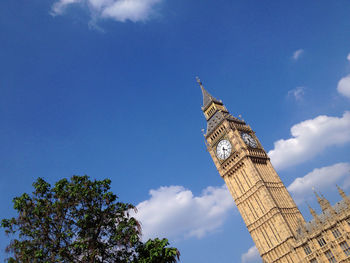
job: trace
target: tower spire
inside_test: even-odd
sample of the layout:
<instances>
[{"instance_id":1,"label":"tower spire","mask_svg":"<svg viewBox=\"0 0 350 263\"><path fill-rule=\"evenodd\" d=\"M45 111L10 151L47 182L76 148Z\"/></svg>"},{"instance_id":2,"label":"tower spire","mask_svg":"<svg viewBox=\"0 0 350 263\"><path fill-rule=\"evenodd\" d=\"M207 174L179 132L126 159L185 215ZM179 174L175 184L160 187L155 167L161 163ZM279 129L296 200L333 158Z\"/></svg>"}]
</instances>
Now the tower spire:
<instances>
[{"instance_id":1,"label":"tower spire","mask_svg":"<svg viewBox=\"0 0 350 263\"><path fill-rule=\"evenodd\" d=\"M204 87L199 77L196 77L197 82L199 85L201 89L203 97L203 104L202 108L203 110L212 102L218 103L218 104L222 105L222 102L213 97Z\"/></svg>"}]
</instances>

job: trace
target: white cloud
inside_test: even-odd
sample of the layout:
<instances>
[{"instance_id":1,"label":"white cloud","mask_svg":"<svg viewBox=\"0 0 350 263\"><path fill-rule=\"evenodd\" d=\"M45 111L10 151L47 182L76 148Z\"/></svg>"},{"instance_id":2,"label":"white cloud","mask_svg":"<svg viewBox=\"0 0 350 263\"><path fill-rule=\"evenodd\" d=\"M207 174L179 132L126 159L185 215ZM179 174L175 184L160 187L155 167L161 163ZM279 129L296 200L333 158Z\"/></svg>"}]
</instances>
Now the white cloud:
<instances>
[{"instance_id":1,"label":"white cloud","mask_svg":"<svg viewBox=\"0 0 350 263\"><path fill-rule=\"evenodd\" d=\"M350 177L347 177L344 181L342 186L345 190L346 189L350 188Z\"/></svg>"},{"instance_id":2,"label":"white cloud","mask_svg":"<svg viewBox=\"0 0 350 263\"><path fill-rule=\"evenodd\" d=\"M325 189L332 185L335 186L336 182L339 182L341 178L342 180L346 175L350 175L350 163L338 163L331 166L321 168L317 168L303 177L296 178L287 188L291 193L296 203L299 204L307 199L307 196L312 196L312 190L314 186L317 191Z\"/></svg>"},{"instance_id":3,"label":"white cloud","mask_svg":"<svg viewBox=\"0 0 350 263\"><path fill-rule=\"evenodd\" d=\"M241 260L242 263L261 263L261 261L262 261L259 253L256 247L254 246L250 248L249 249L246 253L245 253L242 255Z\"/></svg>"},{"instance_id":4,"label":"white cloud","mask_svg":"<svg viewBox=\"0 0 350 263\"><path fill-rule=\"evenodd\" d=\"M344 96L350 98L350 74L344 77L338 82L337 91Z\"/></svg>"},{"instance_id":5,"label":"white cloud","mask_svg":"<svg viewBox=\"0 0 350 263\"><path fill-rule=\"evenodd\" d=\"M114 3L105 8L102 13L102 17L109 17L118 21L122 21L123 22L129 19L134 22L147 20L152 13L154 5L160 2L160 0L120 0L118 1L114 1Z\"/></svg>"},{"instance_id":6,"label":"white cloud","mask_svg":"<svg viewBox=\"0 0 350 263\"><path fill-rule=\"evenodd\" d=\"M288 96L292 96L298 101L302 100L303 97L305 93L305 88L303 87L298 87L292 90L288 91Z\"/></svg>"},{"instance_id":7,"label":"white cloud","mask_svg":"<svg viewBox=\"0 0 350 263\"><path fill-rule=\"evenodd\" d=\"M219 229L223 224L228 214L234 212L234 202L226 186L219 187L206 187L200 196L194 196L191 191L181 186L177 186L161 187L156 190L150 190L151 198L136 205L138 211L135 216L142 223L143 239L145 240L156 237L181 238L194 236L200 238L208 233Z\"/></svg>"},{"instance_id":8,"label":"white cloud","mask_svg":"<svg viewBox=\"0 0 350 263\"><path fill-rule=\"evenodd\" d=\"M292 57L295 61L299 59L304 52L304 50L303 49L299 49L294 52Z\"/></svg>"},{"instance_id":9,"label":"white cloud","mask_svg":"<svg viewBox=\"0 0 350 263\"><path fill-rule=\"evenodd\" d=\"M296 165L311 159L318 154L324 151L328 147L336 145L341 145L350 142L350 112L346 111L342 117L331 117L323 115L317 117L313 119L307 120L292 126L291 131L292 138L279 140L274 143L274 149L269 151L268 154L270 156L272 164L279 170Z\"/></svg>"},{"instance_id":10,"label":"white cloud","mask_svg":"<svg viewBox=\"0 0 350 263\"><path fill-rule=\"evenodd\" d=\"M81 0L60 0L56 2L55 2L52 7L51 14L54 15L58 15L62 14L65 10L67 6L81 2Z\"/></svg>"},{"instance_id":11,"label":"white cloud","mask_svg":"<svg viewBox=\"0 0 350 263\"><path fill-rule=\"evenodd\" d=\"M91 16L94 21L98 19L106 19L108 18L117 21L124 22L128 20L133 22L146 21L155 13L155 6L165 0L57 0L52 7L51 14L55 16L56 15L62 15L67 7L73 4L80 4L81 6L88 7L91 13Z\"/></svg>"},{"instance_id":12,"label":"white cloud","mask_svg":"<svg viewBox=\"0 0 350 263\"><path fill-rule=\"evenodd\" d=\"M350 61L350 52L347 57L347 60Z\"/></svg>"}]
</instances>

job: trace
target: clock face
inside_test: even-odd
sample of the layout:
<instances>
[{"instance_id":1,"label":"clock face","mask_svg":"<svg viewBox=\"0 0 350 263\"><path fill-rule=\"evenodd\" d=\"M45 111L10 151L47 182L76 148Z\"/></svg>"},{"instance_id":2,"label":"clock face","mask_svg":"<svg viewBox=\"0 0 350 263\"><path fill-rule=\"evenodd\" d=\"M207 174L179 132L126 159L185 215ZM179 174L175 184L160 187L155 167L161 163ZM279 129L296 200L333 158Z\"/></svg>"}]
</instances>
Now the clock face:
<instances>
[{"instance_id":1,"label":"clock face","mask_svg":"<svg viewBox=\"0 0 350 263\"><path fill-rule=\"evenodd\" d=\"M244 142L249 146L253 148L257 148L257 142L255 140L250 134L246 133L242 133L241 135Z\"/></svg>"},{"instance_id":2,"label":"clock face","mask_svg":"<svg viewBox=\"0 0 350 263\"><path fill-rule=\"evenodd\" d=\"M216 154L219 159L223 160L227 159L230 155L232 150L232 147L229 141L225 139L219 142L216 149Z\"/></svg>"}]
</instances>

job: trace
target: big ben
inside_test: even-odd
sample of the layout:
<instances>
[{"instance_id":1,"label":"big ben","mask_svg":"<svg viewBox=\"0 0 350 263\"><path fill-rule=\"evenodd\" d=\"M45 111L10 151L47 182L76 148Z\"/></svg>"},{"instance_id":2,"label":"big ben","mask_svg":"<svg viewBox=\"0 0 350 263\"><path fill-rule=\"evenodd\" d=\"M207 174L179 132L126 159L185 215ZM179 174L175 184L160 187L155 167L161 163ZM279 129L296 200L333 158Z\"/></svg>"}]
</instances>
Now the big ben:
<instances>
[{"instance_id":1,"label":"big ben","mask_svg":"<svg viewBox=\"0 0 350 263\"><path fill-rule=\"evenodd\" d=\"M205 137L207 148L220 175L224 180L231 194L253 240L264 262L302 262L297 253L293 253L298 227L305 222L303 217L272 165L268 156L251 127L242 120L231 115L221 100L214 98L203 86L201 81L197 79L202 91L203 99L202 110L207 121L207 127Z\"/></svg>"}]
</instances>

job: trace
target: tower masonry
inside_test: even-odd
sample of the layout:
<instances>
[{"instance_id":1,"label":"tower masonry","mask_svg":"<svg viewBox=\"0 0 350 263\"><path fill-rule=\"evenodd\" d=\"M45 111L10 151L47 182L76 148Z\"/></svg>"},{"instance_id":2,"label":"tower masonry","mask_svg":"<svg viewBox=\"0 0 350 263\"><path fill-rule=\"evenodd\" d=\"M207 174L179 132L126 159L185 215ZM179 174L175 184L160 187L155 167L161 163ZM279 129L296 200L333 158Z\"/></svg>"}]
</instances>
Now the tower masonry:
<instances>
[{"instance_id":1,"label":"tower masonry","mask_svg":"<svg viewBox=\"0 0 350 263\"><path fill-rule=\"evenodd\" d=\"M203 95L203 103L202 110L207 121L207 128L204 135L207 148L220 175L224 180L231 194L253 240L264 262L286 262L293 263L300 262L328 262L324 251L318 253L327 261L321 261L321 258L314 253L315 248L307 255L305 248L310 240L305 239L310 228L310 224L306 222L288 191L273 167L267 154L253 130L242 120L231 115L221 100L215 99L203 86L201 81L197 79ZM324 208L330 215L332 210L328 201L323 197L319 197ZM328 261L332 262L350 262L350 261ZM346 227L346 231L350 232Z\"/></svg>"}]
</instances>

